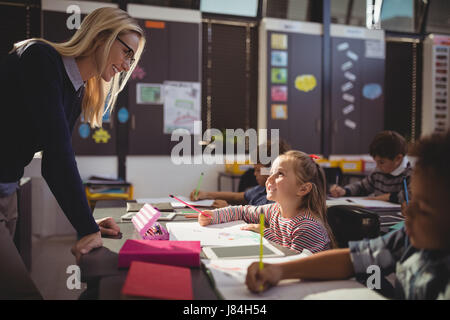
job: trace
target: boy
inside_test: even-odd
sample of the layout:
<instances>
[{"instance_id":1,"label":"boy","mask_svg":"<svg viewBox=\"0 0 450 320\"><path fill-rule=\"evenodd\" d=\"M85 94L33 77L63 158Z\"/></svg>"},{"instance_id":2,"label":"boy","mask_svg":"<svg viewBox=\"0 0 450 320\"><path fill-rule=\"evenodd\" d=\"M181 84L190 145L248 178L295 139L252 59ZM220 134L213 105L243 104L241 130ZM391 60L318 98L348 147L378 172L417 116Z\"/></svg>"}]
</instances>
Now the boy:
<instances>
[{"instance_id":1,"label":"boy","mask_svg":"<svg viewBox=\"0 0 450 320\"><path fill-rule=\"evenodd\" d=\"M254 174L258 185L248 189L244 192L213 192L199 191L197 197L195 197L196 190L192 191L190 195L190 200L216 199L212 206L219 208L225 207L231 204L235 205L242 204L256 205L257 206L272 203L272 201L267 200L266 196L267 194L265 184L269 174L271 163L269 163L264 165L259 162L259 147L257 151L258 157L256 163L254 166ZM280 139L279 142L279 148L278 152L280 155L288 151L290 147L284 140ZM273 159L271 152L271 143L269 139L267 143L267 152Z\"/></svg>"},{"instance_id":2,"label":"boy","mask_svg":"<svg viewBox=\"0 0 450 320\"><path fill-rule=\"evenodd\" d=\"M406 155L407 149L407 144L404 138L394 131L382 131L376 135L369 148L369 152L377 164L377 168L366 177L360 181L348 185L342 188L337 185L333 185L330 189L330 192L333 197L352 196L365 196L375 194L370 199L387 201L395 203L401 203L405 201L404 188L404 184L403 180L406 178L408 187L412 168Z\"/></svg>"},{"instance_id":3,"label":"boy","mask_svg":"<svg viewBox=\"0 0 450 320\"><path fill-rule=\"evenodd\" d=\"M251 291L258 292L262 284L264 289L277 284L281 279L299 278L303 279L326 280L342 279L367 275L368 266L378 266L383 275L396 274L395 299L450 299L450 215L448 211L450 204L450 165L450 131L443 135L437 134L421 139L410 154L417 157L411 185L414 197L405 210L406 219L404 228L375 239L349 242L349 248L330 250L299 260L278 264L264 264L264 269L260 272L258 263L251 264L248 269L246 284Z\"/></svg>"}]
</instances>

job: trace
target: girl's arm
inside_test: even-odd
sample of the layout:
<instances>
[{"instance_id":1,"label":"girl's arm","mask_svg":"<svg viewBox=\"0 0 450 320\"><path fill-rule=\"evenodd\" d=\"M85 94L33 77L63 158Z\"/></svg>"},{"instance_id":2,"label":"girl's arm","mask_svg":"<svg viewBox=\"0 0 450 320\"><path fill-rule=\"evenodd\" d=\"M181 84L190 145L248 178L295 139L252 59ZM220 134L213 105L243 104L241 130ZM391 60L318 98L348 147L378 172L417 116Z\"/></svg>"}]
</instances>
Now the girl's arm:
<instances>
[{"instance_id":1,"label":"girl's arm","mask_svg":"<svg viewBox=\"0 0 450 320\"><path fill-rule=\"evenodd\" d=\"M346 248L344 249L337 249L324 251L305 258L279 264L265 264L263 269L259 271L259 263L256 262L249 266L246 279L246 284L249 289L254 292L260 292L262 287L264 291L272 286L277 285L280 280L287 279L322 280L330 280L347 279L354 275L354 270L350 255L350 250Z\"/></svg>"}]
</instances>

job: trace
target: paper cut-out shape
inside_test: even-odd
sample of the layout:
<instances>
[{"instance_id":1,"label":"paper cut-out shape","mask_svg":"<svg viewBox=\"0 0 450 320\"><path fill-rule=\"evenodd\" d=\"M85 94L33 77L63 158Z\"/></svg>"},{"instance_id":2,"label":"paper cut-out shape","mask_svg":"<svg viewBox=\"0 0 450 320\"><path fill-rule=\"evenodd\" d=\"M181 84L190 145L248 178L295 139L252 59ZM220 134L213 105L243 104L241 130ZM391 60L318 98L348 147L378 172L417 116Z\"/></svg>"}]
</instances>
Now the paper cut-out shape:
<instances>
[{"instance_id":1,"label":"paper cut-out shape","mask_svg":"<svg viewBox=\"0 0 450 320\"><path fill-rule=\"evenodd\" d=\"M371 83L364 85L363 89L363 93L362 91L364 97L371 100L374 100L381 96L382 92L382 88L381 88L380 84L374 83Z\"/></svg>"},{"instance_id":2,"label":"paper cut-out shape","mask_svg":"<svg viewBox=\"0 0 450 320\"><path fill-rule=\"evenodd\" d=\"M271 107L271 115L272 119L277 120L287 120L288 115L287 114L287 105L283 104L272 104Z\"/></svg>"},{"instance_id":3,"label":"paper cut-out shape","mask_svg":"<svg viewBox=\"0 0 450 320\"><path fill-rule=\"evenodd\" d=\"M299 90L304 92L308 92L312 90L317 86L317 82L315 77L316 76L307 74L308 75L305 75L297 76L295 80L295 87Z\"/></svg>"},{"instance_id":4,"label":"paper cut-out shape","mask_svg":"<svg viewBox=\"0 0 450 320\"><path fill-rule=\"evenodd\" d=\"M346 115L350 113L355 109L353 104L351 104L347 106L342 109L343 114Z\"/></svg>"},{"instance_id":5,"label":"paper cut-out shape","mask_svg":"<svg viewBox=\"0 0 450 320\"><path fill-rule=\"evenodd\" d=\"M274 49L287 49L288 45L287 36L286 34L281 34L273 33L271 36L271 48Z\"/></svg>"},{"instance_id":6,"label":"paper cut-out shape","mask_svg":"<svg viewBox=\"0 0 450 320\"><path fill-rule=\"evenodd\" d=\"M345 92L342 96L342 99L348 102L353 103L355 101L355 97L353 95L346 93Z\"/></svg>"},{"instance_id":7,"label":"paper cut-out shape","mask_svg":"<svg viewBox=\"0 0 450 320\"><path fill-rule=\"evenodd\" d=\"M287 86L272 86L271 89L271 100L274 101L287 101Z\"/></svg>"},{"instance_id":8,"label":"paper cut-out shape","mask_svg":"<svg viewBox=\"0 0 450 320\"><path fill-rule=\"evenodd\" d=\"M129 118L129 114L127 109L124 107L122 107L118 112L118 121L121 123L125 123L127 122Z\"/></svg>"},{"instance_id":9,"label":"paper cut-out shape","mask_svg":"<svg viewBox=\"0 0 450 320\"><path fill-rule=\"evenodd\" d=\"M353 130L355 130L357 125L356 124L354 121L347 119L344 122L345 126Z\"/></svg>"},{"instance_id":10,"label":"paper cut-out shape","mask_svg":"<svg viewBox=\"0 0 450 320\"><path fill-rule=\"evenodd\" d=\"M271 65L274 66L283 67L287 66L287 62L288 54L286 51L272 51L271 56Z\"/></svg>"},{"instance_id":11,"label":"paper cut-out shape","mask_svg":"<svg viewBox=\"0 0 450 320\"><path fill-rule=\"evenodd\" d=\"M285 68L272 68L271 73L271 77L272 83L281 83L283 84L287 82L287 69Z\"/></svg>"},{"instance_id":12,"label":"paper cut-out shape","mask_svg":"<svg viewBox=\"0 0 450 320\"><path fill-rule=\"evenodd\" d=\"M108 143L108 142L111 137L111 136L107 131L102 128L101 128L97 130L96 130L92 137L95 141L95 143Z\"/></svg>"},{"instance_id":13,"label":"paper cut-out shape","mask_svg":"<svg viewBox=\"0 0 450 320\"><path fill-rule=\"evenodd\" d=\"M79 127L79 134L81 138L85 139L89 137L90 133L90 128L88 124L86 123L82 123Z\"/></svg>"}]
</instances>

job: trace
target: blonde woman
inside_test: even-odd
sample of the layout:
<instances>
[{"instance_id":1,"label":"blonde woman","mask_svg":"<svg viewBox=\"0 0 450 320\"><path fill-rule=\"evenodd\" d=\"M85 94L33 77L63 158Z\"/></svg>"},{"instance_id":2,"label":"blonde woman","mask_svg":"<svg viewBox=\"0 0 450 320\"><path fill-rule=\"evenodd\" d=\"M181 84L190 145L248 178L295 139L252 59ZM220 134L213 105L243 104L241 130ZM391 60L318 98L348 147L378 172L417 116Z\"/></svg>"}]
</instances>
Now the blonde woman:
<instances>
[{"instance_id":1,"label":"blonde woman","mask_svg":"<svg viewBox=\"0 0 450 320\"><path fill-rule=\"evenodd\" d=\"M94 220L86 198L76 163L71 142L72 130L80 114L93 127L100 127L105 109L113 107L118 93L122 90L143 50L145 43L144 31L126 12L115 8L100 8L88 15L72 38L66 42L54 43L41 39L30 39L15 44L13 49L1 64L0 91L1 100L0 133L0 193L0 235L0 274L9 281L1 280L0 297L13 298L23 298L33 294L26 290L20 292L19 284L27 281L22 278L27 273L12 242L17 215L15 185L22 176L25 167L32 159L35 152L43 151L42 164L42 174L66 216L77 231L78 239L72 250L78 261L81 255L102 245L101 234L116 235L120 230L111 218L98 223ZM3 264L7 260L9 267Z\"/></svg>"}]
</instances>

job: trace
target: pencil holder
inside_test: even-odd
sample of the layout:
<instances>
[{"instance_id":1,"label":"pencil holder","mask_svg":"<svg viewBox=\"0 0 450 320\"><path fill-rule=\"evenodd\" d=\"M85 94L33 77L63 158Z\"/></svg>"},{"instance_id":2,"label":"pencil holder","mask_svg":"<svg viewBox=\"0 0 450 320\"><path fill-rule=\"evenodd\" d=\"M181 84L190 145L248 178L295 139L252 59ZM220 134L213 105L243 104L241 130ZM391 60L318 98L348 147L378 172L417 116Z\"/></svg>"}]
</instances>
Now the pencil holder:
<instances>
[{"instance_id":1,"label":"pencil holder","mask_svg":"<svg viewBox=\"0 0 450 320\"><path fill-rule=\"evenodd\" d=\"M137 214L132 218L132 222L142 238L146 240L169 240L169 234L167 230L156 221L161 215L160 211L155 208L149 204L145 204Z\"/></svg>"}]
</instances>

